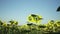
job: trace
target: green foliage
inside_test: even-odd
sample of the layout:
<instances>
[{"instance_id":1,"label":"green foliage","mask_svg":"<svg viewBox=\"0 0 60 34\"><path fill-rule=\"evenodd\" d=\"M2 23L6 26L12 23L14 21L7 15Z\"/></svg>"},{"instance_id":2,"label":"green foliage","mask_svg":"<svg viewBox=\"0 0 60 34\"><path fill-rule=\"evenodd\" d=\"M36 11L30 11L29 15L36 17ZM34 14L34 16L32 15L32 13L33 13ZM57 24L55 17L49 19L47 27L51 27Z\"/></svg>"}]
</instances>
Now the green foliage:
<instances>
[{"instance_id":1,"label":"green foliage","mask_svg":"<svg viewBox=\"0 0 60 34\"><path fill-rule=\"evenodd\" d=\"M11 23L8 24L5 22L0 21L0 34L56 34L54 33L59 34L60 32L60 21L58 21L50 20L47 24L43 24L37 25L33 23L28 23L25 25L18 25L18 22L13 20L9 21Z\"/></svg>"}]
</instances>

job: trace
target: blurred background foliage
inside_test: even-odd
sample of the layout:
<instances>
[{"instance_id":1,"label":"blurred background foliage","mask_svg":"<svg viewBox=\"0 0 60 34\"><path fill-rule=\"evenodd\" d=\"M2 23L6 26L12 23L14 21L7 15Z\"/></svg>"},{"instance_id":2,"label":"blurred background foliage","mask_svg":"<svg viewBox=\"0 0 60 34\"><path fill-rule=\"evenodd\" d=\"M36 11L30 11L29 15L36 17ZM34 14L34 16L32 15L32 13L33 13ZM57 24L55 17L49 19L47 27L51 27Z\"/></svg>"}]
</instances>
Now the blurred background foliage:
<instances>
[{"instance_id":1,"label":"blurred background foliage","mask_svg":"<svg viewBox=\"0 0 60 34\"><path fill-rule=\"evenodd\" d=\"M24 25L18 25L18 21L12 20L9 21L9 23L3 22L2 20L0 20L0 34L60 34L60 20L56 21L55 20L51 20L47 22L47 24L42 24L40 23L40 20L44 19L38 15L32 14L28 17L28 21L27 24ZM37 23L39 23L38 25ZM38 22L39 21L39 22Z\"/></svg>"}]
</instances>

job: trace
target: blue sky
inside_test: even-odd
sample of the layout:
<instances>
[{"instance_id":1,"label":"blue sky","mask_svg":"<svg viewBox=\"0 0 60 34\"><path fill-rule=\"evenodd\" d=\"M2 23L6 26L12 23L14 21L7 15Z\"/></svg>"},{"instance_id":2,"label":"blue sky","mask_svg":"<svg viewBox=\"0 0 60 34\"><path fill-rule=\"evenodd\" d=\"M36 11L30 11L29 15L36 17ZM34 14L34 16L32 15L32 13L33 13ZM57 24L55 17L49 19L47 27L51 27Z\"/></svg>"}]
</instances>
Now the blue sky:
<instances>
[{"instance_id":1,"label":"blue sky","mask_svg":"<svg viewBox=\"0 0 60 34\"><path fill-rule=\"evenodd\" d=\"M42 22L40 23L44 23L44 24L48 22L48 20L60 20L60 12L56 12L57 7L60 6L60 0L0 0L0 19L4 21L8 21L12 19L15 20L17 20L18 21L20 25L25 24L26 24L27 20L27 16L31 14L38 14L42 16L43 18Z\"/></svg>"}]
</instances>

